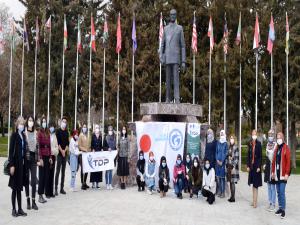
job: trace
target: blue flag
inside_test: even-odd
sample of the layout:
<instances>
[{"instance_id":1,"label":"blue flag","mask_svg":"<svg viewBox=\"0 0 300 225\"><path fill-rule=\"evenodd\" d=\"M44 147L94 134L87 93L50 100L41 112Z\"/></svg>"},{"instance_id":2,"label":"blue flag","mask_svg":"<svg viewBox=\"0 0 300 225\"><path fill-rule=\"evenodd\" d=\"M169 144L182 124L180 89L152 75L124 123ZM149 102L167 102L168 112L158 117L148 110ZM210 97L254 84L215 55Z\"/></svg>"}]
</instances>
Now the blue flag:
<instances>
[{"instance_id":1,"label":"blue flag","mask_svg":"<svg viewBox=\"0 0 300 225\"><path fill-rule=\"evenodd\" d=\"M133 19L132 31L132 35L133 47L132 45L133 49L133 52L134 54L137 48L136 32L135 20L135 16Z\"/></svg>"}]
</instances>

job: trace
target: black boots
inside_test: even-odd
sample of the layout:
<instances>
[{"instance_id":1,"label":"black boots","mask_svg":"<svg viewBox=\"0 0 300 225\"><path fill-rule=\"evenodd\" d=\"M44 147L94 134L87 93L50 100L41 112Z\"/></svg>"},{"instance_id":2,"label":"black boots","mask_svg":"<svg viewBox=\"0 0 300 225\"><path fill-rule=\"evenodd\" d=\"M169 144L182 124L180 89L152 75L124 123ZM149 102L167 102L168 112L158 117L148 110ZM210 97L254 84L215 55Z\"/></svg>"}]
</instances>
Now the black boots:
<instances>
[{"instance_id":1,"label":"black boots","mask_svg":"<svg viewBox=\"0 0 300 225\"><path fill-rule=\"evenodd\" d=\"M58 196L58 192L56 188L55 191L55 196Z\"/></svg>"},{"instance_id":2,"label":"black boots","mask_svg":"<svg viewBox=\"0 0 300 225\"><path fill-rule=\"evenodd\" d=\"M122 190L126 189L125 183L121 183L121 189L124 189Z\"/></svg>"},{"instance_id":3,"label":"black boots","mask_svg":"<svg viewBox=\"0 0 300 225\"><path fill-rule=\"evenodd\" d=\"M22 209L19 209L17 215L18 216L27 216L27 212L26 214Z\"/></svg>"},{"instance_id":4,"label":"black boots","mask_svg":"<svg viewBox=\"0 0 300 225\"><path fill-rule=\"evenodd\" d=\"M30 199L31 198L27 197L27 210L31 210L31 204Z\"/></svg>"},{"instance_id":5,"label":"black boots","mask_svg":"<svg viewBox=\"0 0 300 225\"><path fill-rule=\"evenodd\" d=\"M16 209L13 209L12 211L12 215L13 217L17 217L18 215Z\"/></svg>"},{"instance_id":6,"label":"black boots","mask_svg":"<svg viewBox=\"0 0 300 225\"><path fill-rule=\"evenodd\" d=\"M37 210L38 210L38 208L36 204L35 199L32 199L32 209Z\"/></svg>"}]
</instances>

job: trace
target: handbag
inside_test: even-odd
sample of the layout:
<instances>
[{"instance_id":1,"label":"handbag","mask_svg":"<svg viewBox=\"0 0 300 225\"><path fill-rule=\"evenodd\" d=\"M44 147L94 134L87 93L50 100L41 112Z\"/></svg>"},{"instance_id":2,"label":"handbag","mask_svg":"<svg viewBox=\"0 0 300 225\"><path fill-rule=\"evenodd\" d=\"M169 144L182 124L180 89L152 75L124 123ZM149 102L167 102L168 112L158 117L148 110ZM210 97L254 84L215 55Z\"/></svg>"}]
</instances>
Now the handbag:
<instances>
[{"instance_id":1,"label":"handbag","mask_svg":"<svg viewBox=\"0 0 300 225\"><path fill-rule=\"evenodd\" d=\"M4 162L4 166L3 171L4 175L10 176L10 163L9 158ZM13 158L15 155L15 145L14 143L14 147Z\"/></svg>"}]
</instances>

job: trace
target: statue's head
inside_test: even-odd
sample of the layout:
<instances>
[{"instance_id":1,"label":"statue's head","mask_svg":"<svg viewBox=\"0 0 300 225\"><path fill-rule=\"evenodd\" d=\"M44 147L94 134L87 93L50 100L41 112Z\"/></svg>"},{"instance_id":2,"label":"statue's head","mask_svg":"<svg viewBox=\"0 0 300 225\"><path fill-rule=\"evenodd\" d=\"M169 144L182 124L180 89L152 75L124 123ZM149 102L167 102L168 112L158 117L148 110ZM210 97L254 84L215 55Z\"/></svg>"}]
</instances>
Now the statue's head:
<instances>
[{"instance_id":1,"label":"statue's head","mask_svg":"<svg viewBox=\"0 0 300 225\"><path fill-rule=\"evenodd\" d=\"M176 21L177 13L175 9L172 9L170 12L170 21L173 23Z\"/></svg>"}]
</instances>

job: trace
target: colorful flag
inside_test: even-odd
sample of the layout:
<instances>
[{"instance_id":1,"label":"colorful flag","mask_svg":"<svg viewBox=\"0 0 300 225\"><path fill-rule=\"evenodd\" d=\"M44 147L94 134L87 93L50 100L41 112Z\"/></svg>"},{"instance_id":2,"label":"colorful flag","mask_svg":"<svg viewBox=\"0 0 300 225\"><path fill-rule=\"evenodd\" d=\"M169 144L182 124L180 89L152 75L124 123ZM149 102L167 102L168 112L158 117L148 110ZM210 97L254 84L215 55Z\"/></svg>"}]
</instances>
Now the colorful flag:
<instances>
[{"instance_id":1,"label":"colorful flag","mask_svg":"<svg viewBox=\"0 0 300 225\"><path fill-rule=\"evenodd\" d=\"M194 14L194 19L193 23L192 36L192 49L194 54L198 53L197 52L197 33L196 22L195 11Z\"/></svg>"},{"instance_id":2,"label":"colorful flag","mask_svg":"<svg viewBox=\"0 0 300 225\"><path fill-rule=\"evenodd\" d=\"M210 49L212 52L214 45L214 39L213 28L212 17L210 16L209 24L208 33L208 37L210 37Z\"/></svg>"},{"instance_id":3,"label":"colorful flag","mask_svg":"<svg viewBox=\"0 0 300 225\"><path fill-rule=\"evenodd\" d=\"M236 37L235 41L236 45L239 45L241 41L241 12L239 18L239 23Z\"/></svg>"},{"instance_id":4,"label":"colorful flag","mask_svg":"<svg viewBox=\"0 0 300 225\"><path fill-rule=\"evenodd\" d=\"M163 21L163 17L161 12L160 21L159 36L159 52L161 48L161 45L162 39L163 37L164 30Z\"/></svg>"},{"instance_id":5,"label":"colorful flag","mask_svg":"<svg viewBox=\"0 0 300 225\"><path fill-rule=\"evenodd\" d=\"M260 32L259 27L258 16L256 12L256 18L255 27L254 36L253 45L253 49L255 49L259 48L260 44Z\"/></svg>"},{"instance_id":6,"label":"colorful flag","mask_svg":"<svg viewBox=\"0 0 300 225\"><path fill-rule=\"evenodd\" d=\"M106 17L105 15L104 28L102 38L103 44L105 48L108 40L108 35L109 37L108 32L108 26L106 18Z\"/></svg>"},{"instance_id":7,"label":"colorful flag","mask_svg":"<svg viewBox=\"0 0 300 225\"><path fill-rule=\"evenodd\" d=\"M38 52L40 48L39 40L40 42L39 37L39 26L38 17L36 17L36 31L35 29L36 35L35 39L36 43L36 48Z\"/></svg>"},{"instance_id":8,"label":"colorful flag","mask_svg":"<svg viewBox=\"0 0 300 225\"><path fill-rule=\"evenodd\" d=\"M133 19L132 31L132 35L133 47L132 46L133 50L133 52L134 54L137 48L137 44L136 33L135 18L135 15Z\"/></svg>"},{"instance_id":9,"label":"colorful flag","mask_svg":"<svg viewBox=\"0 0 300 225\"><path fill-rule=\"evenodd\" d=\"M285 51L288 56L289 54L289 29L288 16L286 11L286 44Z\"/></svg>"},{"instance_id":10,"label":"colorful flag","mask_svg":"<svg viewBox=\"0 0 300 225\"><path fill-rule=\"evenodd\" d=\"M95 33L95 29L94 24L93 17L91 14L91 41L90 45L93 51L96 52L96 48Z\"/></svg>"},{"instance_id":11,"label":"colorful flag","mask_svg":"<svg viewBox=\"0 0 300 225\"><path fill-rule=\"evenodd\" d=\"M46 32L50 32L51 28L51 14L45 24L44 29L44 43L47 43L48 42Z\"/></svg>"},{"instance_id":12,"label":"colorful flag","mask_svg":"<svg viewBox=\"0 0 300 225\"><path fill-rule=\"evenodd\" d=\"M275 40L275 33L274 26L273 17L271 14L271 18L269 28L268 40L267 49L270 55L271 53L272 55L273 44Z\"/></svg>"},{"instance_id":13,"label":"colorful flag","mask_svg":"<svg viewBox=\"0 0 300 225\"><path fill-rule=\"evenodd\" d=\"M80 18L78 15L78 23L77 30L78 28L77 41L77 49L80 54L81 54L83 49L82 45L81 36L80 22Z\"/></svg>"},{"instance_id":14,"label":"colorful flag","mask_svg":"<svg viewBox=\"0 0 300 225\"><path fill-rule=\"evenodd\" d=\"M68 37L67 26L66 21L66 17L64 14L64 39L63 48L65 52L67 49L67 41Z\"/></svg>"},{"instance_id":15,"label":"colorful flag","mask_svg":"<svg viewBox=\"0 0 300 225\"><path fill-rule=\"evenodd\" d=\"M45 25L45 26L49 31L51 28L51 14L47 21Z\"/></svg>"},{"instance_id":16,"label":"colorful flag","mask_svg":"<svg viewBox=\"0 0 300 225\"><path fill-rule=\"evenodd\" d=\"M117 39L116 52L119 54L121 50L122 41L121 32L121 27L120 16L120 12L118 17L117 32Z\"/></svg>"},{"instance_id":17,"label":"colorful flag","mask_svg":"<svg viewBox=\"0 0 300 225\"><path fill-rule=\"evenodd\" d=\"M24 27L23 31L24 45L25 45L27 49L27 53L29 50L29 44L28 35L27 31L25 17L24 19Z\"/></svg>"},{"instance_id":18,"label":"colorful flag","mask_svg":"<svg viewBox=\"0 0 300 225\"><path fill-rule=\"evenodd\" d=\"M223 46L224 54L227 55L228 53L228 29L227 25L226 12L225 15L225 22L224 26L223 41Z\"/></svg>"},{"instance_id":19,"label":"colorful flag","mask_svg":"<svg viewBox=\"0 0 300 225\"><path fill-rule=\"evenodd\" d=\"M4 36L3 33L3 29L1 19L0 22L0 54L1 56L4 52L4 44L5 44L3 36Z\"/></svg>"}]
</instances>

